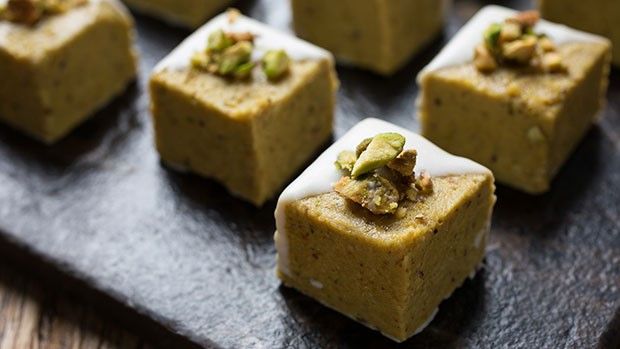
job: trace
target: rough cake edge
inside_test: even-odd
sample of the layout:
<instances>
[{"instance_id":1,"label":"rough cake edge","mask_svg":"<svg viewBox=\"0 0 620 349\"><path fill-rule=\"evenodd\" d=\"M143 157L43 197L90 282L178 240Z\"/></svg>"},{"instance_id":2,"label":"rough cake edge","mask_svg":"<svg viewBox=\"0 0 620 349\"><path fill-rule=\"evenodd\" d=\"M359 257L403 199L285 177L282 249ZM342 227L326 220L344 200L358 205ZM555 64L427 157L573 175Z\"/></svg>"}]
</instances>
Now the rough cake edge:
<instances>
[{"instance_id":1,"label":"rough cake edge","mask_svg":"<svg viewBox=\"0 0 620 349\"><path fill-rule=\"evenodd\" d=\"M475 174L487 174L492 176L492 172L485 167L471 160L453 155L448 153L421 136L385 121L373 118L367 118L356 125L318 157L312 164L283 191L278 200L275 212L276 230L274 237L278 259L278 269L285 274L290 275L288 251L288 240L285 228L285 207L292 202L332 191L332 186L341 176L340 171L335 167L334 162L340 151L354 149L361 140L383 132L396 132L402 134L406 139L405 148L415 148L418 152L416 171L426 171L432 176L436 177L452 175Z\"/></svg>"},{"instance_id":2,"label":"rough cake edge","mask_svg":"<svg viewBox=\"0 0 620 349\"><path fill-rule=\"evenodd\" d=\"M181 71L189 68L191 56L196 52L205 49L209 34L219 29L230 32L249 32L256 35L254 43L255 47L252 54L252 60L259 60L268 50L277 49L284 49L291 58L296 61L311 60L329 60L333 65L334 59L330 52L288 34L281 32L253 19L240 15L232 23L229 18L229 14L224 12L211 20L197 30L187 38L167 56L159 62L154 69L155 73L168 69Z\"/></svg>"},{"instance_id":3,"label":"rough cake edge","mask_svg":"<svg viewBox=\"0 0 620 349\"><path fill-rule=\"evenodd\" d=\"M494 5L488 5L483 8L474 15L457 33L432 61L425 67L420 72L417 77L418 85L428 73L439 70L443 68L465 64L473 61L475 47L482 42L482 34L487 27L491 24L500 22L520 12L505 7ZM558 44L563 44L573 42L590 42L611 44L609 40L601 36L580 31L566 26L541 19L534 28L537 31L545 34Z\"/></svg>"},{"instance_id":4,"label":"rough cake edge","mask_svg":"<svg viewBox=\"0 0 620 349\"><path fill-rule=\"evenodd\" d=\"M404 340L400 340L390 335L385 333L374 326L364 321L362 321L354 316L341 311L321 300L317 299L298 289L294 287L289 285L284 282L285 286L293 288L302 294L314 300L319 303L323 306L343 315L348 318L370 329L378 332L382 335L397 343L401 343L405 341L415 335L423 331L434 319L438 312L439 308L437 306L434 310L424 323L414 331L411 336ZM447 297L443 299L449 298L451 294Z\"/></svg>"},{"instance_id":5,"label":"rough cake edge","mask_svg":"<svg viewBox=\"0 0 620 349\"><path fill-rule=\"evenodd\" d=\"M430 325L438 313L442 302L451 297L454 292L464 285L467 279L473 280L478 271L482 269L485 263L482 260L463 281L460 285L454 288L450 293L445 296L439 304L433 311L429 317L405 339L400 340L390 335L385 333L374 326L366 322L361 320L350 314L345 313L341 311L321 300L319 300L292 286L285 283L283 284L288 287L293 288L302 294L313 299L325 307L337 312L362 325L370 329L378 332L382 335L397 343L401 343L420 333ZM310 280L311 284L314 280ZM321 286L316 288L322 288Z\"/></svg>"}]
</instances>

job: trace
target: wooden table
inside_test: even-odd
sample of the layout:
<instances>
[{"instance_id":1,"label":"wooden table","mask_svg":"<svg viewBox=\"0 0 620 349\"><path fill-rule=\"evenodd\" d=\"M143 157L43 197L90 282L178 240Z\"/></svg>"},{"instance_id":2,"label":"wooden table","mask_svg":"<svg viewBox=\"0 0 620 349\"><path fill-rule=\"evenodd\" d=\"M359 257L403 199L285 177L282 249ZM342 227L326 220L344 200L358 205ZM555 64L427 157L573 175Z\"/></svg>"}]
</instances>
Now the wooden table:
<instances>
[{"instance_id":1,"label":"wooden table","mask_svg":"<svg viewBox=\"0 0 620 349\"><path fill-rule=\"evenodd\" d=\"M106 319L101 318L96 311L82 301L60 291L56 290L51 290L30 275L25 275L3 262L0 266L0 349L42 348L72 348L146 348L151 347L133 334L123 329Z\"/></svg>"}]
</instances>

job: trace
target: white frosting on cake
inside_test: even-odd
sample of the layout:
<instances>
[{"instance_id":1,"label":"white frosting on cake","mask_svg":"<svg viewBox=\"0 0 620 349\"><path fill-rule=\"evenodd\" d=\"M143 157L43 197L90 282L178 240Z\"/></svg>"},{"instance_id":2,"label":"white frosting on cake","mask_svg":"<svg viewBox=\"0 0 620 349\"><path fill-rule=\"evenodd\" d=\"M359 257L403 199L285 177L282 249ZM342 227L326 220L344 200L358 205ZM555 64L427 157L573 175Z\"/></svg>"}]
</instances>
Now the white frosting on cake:
<instances>
[{"instance_id":1,"label":"white frosting on cake","mask_svg":"<svg viewBox=\"0 0 620 349\"><path fill-rule=\"evenodd\" d=\"M490 230L490 220L487 220L486 224L483 227L475 236L474 238L473 245L476 249L480 247L480 245Z\"/></svg>"},{"instance_id":2,"label":"white frosting on cake","mask_svg":"<svg viewBox=\"0 0 620 349\"><path fill-rule=\"evenodd\" d=\"M490 5L483 8L464 26L459 31L441 51L418 75L418 84L427 73L451 66L455 66L471 62L473 61L475 47L483 41L483 33L488 26L494 23L501 23L506 19L515 15L518 11L495 5ZM573 29L566 26L554 23L544 20L540 20L534 28L536 32L545 34L553 41L559 45L572 42L601 42L605 43L609 41L603 37Z\"/></svg>"},{"instance_id":3,"label":"white frosting on cake","mask_svg":"<svg viewBox=\"0 0 620 349\"><path fill-rule=\"evenodd\" d=\"M204 25L186 39L156 66L154 70L158 72L165 69L178 70L184 70L189 67L191 57L194 53L205 49L210 33L220 29L226 32L238 33L249 32L255 35L254 48L252 55L253 60L260 60L268 50L279 49L285 50L291 59L299 61L327 59L333 61L333 57L331 53L323 49L290 35L271 28L264 24L242 15L238 15L234 21L230 21L230 15L226 12L217 16Z\"/></svg>"},{"instance_id":4,"label":"white frosting on cake","mask_svg":"<svg viewBox=\"0 0 620 349\"><path fill-rule=\"evenodd\" d=\"M369 118L357 124L341 138L331 146L295 180L280 195L275 212L276 226L275 242L278 255L278 269L289 276L289 256L284 208L290 203L305 198L314 196L332 191L332 186L342 175L334 164L338 154L344 150L353 150L363 139L374 136L379 133L390 132L398 132L406 138L405 149L416 148L418 155L415 170L419 173L425 170L433 177L468 174L491 174L490 170L471 160L449 154L421 136L405 129L379 119Z\"/></svg>"}]
</instances>

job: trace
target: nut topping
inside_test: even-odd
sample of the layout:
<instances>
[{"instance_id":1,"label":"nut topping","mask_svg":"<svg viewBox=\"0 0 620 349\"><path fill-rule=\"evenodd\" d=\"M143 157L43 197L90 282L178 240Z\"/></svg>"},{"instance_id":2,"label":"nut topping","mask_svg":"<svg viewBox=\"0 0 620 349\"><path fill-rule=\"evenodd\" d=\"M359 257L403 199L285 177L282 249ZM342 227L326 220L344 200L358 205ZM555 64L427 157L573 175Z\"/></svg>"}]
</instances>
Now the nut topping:
<instances>
[{"instance_id":1,"label":"nut topping","mask_svg":"<svg viewBox=\"0 0 620 349\"><path fill-rule=\"evenodd\" d=\"M284 50L271 50L266 53L262 59L262 68L264 72L268 79L273 80L277 80L287 73L289 69L290 62L290 58Z\"/></svg>"},{"instance_id":2,"label":"nut topping","mask_svg":"<svg viewBox=\"0 0 620 349\"><path fill-rule=\"evenodd\" d=\"M64 13L75 7L81 6L87 3L87 0L8 0L5 7L0 7L0 20L5 20L17 23L31 26L36 24L43 18L47 16L55 15Z\"/></svg>"},{"instance_id":3,"label":"nut topping","mask_svg":"<svg viewBox=\"0 0 620 349\"><path fill-rule=\"evenodd\" d=\"M544 35L535 33L533 28L540 19L540 15L535 11L526 11L518 14L511 18L506 19L503 23L493 23L483 33L484 42L476 47L474 53L474 65L481 73L491 73L503 65L512 66L529 67L535 70L547 73L555 73L567 71L554 43Z\"/></svg>"},{"instance_id":4,"label":"nut topping","mask_svg":"<svg viewBox=\"0 0 620 349\"><path fill-rule=\"evenodd\" d=\"M212 32L207 39L207 46L205 50L194 53L190 59L191 66L196 69L224 77L237 79L239 80L248 79L252 74L253 69L257 66L257 62L251 60L254 47L255 34L248 32L225 32L222 28ZM274 81L279 79L285 75L289 70L290 62L290 58L284 50L270 50L265 53L260 62L264 73L269 80ZM229 10L229 21L234 22L239 15L238 11L234 10Z\"/></svg>"},{"instance_id":5,"label":"nut topping","mask_svg":"<svg viewBox=\"0 0 620 349\"><path fill-rule=\"evenodd\" d=\"M381 133L372 138L364 139L357 147L355 152L347 150L340 153L335 163L336 167L343 172L343 176L334 186L334 190L342 196L360 205L375 214L393 214L398 218L402 218L407 211L401 205L404 200L415 201L424 195L432 194L432 180L425 172L417 179L414 170L418 153L413 149L403 150L405 139L402 135L395 133Z\"/></svg>"}]
</instances>

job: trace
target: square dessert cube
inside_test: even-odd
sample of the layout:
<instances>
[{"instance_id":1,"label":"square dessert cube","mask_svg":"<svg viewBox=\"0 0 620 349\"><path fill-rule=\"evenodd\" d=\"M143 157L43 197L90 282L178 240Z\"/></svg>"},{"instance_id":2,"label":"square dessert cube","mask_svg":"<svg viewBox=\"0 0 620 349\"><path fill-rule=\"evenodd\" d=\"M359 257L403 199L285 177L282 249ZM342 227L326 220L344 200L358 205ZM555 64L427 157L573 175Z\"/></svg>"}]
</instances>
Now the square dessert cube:
<instances>
[{"instance_id":1,"label":"square dessert cube","mask_svg":"<svg viewBox=\"0 0 620 349\"><path fill-rule=\"evenodd\" d=\"M328 52L291 36L277 31L233 11L216 17L188 38L156 67L151 79L150 87L157 148L163 162L219 181L232 193L259 206L273 196L298 169L329 139L332 129L336 90L338 84L332 57ZM214 46L219 35L221 42L246 37L249 41L240 41L220 52L210 46L207 50L208 55L200 56L208 40ZM244 63L237 66L226 75L228 67L225 60L240 50L247 50ZM265 63L267 59L283 64L282 77L271 76L273 66ZM196 66L196 61L205 63L204 69Z\"/></svg>"},{"instance_id":2,"label":"square dessert cube","mask_svg":"<svg viewBox=\"0 0 620 349\"><path fill-rule=\"evenodd\" d=\"M332 52L339 61L371 70L379 74L390 75L406 64L412 55L433 39L442 29L445 1L439 0L344 0L337 1L325 0L292 0L293 22L295 31L299 36Z\"/></svg>"},{"instance_id":3,"label":"square dessert cube","mask_svg":"<svg viewBox=\"0 0 620 349\"><path fill-rule=\"evenodd\" d=\"M138 11L164 20L173 24L179 25L184 27L195 28L201 25L209 18L232 3L235 0L122 0L130 7Z\"/></svg>"},{"instance_id":4,"label":"square dessert cube","mask_svg":"<svg viewBox=\"0 0 620 349\"><path fill-rule=\"evenodd\" d=\"M450 152L470 158L490 168L499 182L527 192L536 194L547 191L554 176L595 120L604 105L609 73L610 42L606 39L545 21L539 21L535 12L518 13L512 10L496 6L488 6L475 15L427 67L417 76L420 89L418 116L423 135Z\"/></svg>"},{"instance_id":5,"label":"square dessert cube","mask_svg":"<svg viewBox=\"0 0 620 349\"><path fill-rule=\"evenodd\" d=\"M450 155L422 137L387 122L376 119L366 119L357 125L327 150L281 194L276 210L277 275L284 283L351 318L399 342L423 330L436 314L439 304L479 268L483 259L495 200L493 175L489 170L470 160ZM384 154L377 145L395 144L391 138L399 135L404 138L390 158L402 151L398 157L384 165L386 159L377 158L373 153ZM400 195L392 196L393 184ZM339 164L341 171L334 164L337 158Z\"/></svg>"},{"instance_id":6,"label":"square dessert cube","mask_svg":"<svg viewBox=\"0 0 620 349\"><path fill-rule=\"evenodd\" d=\"M538 0L540 10L543 17L551 21L562 23L581 30L601 35L610 39L613 44L613 64L620 67L620 1L616 0L593 0L589 1L577 0Z\"/></svg>"},{"instance_id":7,"label":"square dessert cube","mask_svg":"<svg viewBox=\"0 0 620 349\"><path fill-rule=\"evenodd\" d=\"M30 17L13 17L12 1L0 14L0 108L0 120L44 142L52 143L63 137L100 107L122 92L135 77L137 65L133 44L134 36L132 19L122 4L115 0L90 0L67 9L63 13L28 12Z\"/></svg>"}]
</instances>

